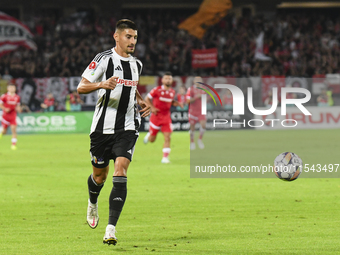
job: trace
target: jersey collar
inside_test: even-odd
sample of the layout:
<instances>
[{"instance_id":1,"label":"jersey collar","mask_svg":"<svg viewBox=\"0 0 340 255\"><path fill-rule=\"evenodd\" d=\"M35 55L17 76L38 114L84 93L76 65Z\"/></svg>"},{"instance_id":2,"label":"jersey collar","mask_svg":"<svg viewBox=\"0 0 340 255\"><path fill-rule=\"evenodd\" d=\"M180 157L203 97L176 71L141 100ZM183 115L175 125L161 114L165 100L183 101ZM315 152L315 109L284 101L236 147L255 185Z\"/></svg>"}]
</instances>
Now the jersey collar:
<instances>
[{"instance_id":1,"label":"jersey collar","mask_svg":"<svg viewBox=\"0 0 340 255\"><path fill-rule=\"evenodd\" d=\"M130 57L127 57L127 58L120 55L116 52L115 47L112 48L113 55L123 60L127 61L131 60L132 56L130 54Z\"/></svg>"},{"instance_id":2,"label":"jersey collar","mask_svg":"<svg viewBox=\"0 0 340 255\"><path fill-rule=\"evenodd\" d=\"M163 90L167 90L169 91L171 88L171 87L168 89L167 88L166 86L162 84L161 87Z\"/></svg>"}]
</instances>

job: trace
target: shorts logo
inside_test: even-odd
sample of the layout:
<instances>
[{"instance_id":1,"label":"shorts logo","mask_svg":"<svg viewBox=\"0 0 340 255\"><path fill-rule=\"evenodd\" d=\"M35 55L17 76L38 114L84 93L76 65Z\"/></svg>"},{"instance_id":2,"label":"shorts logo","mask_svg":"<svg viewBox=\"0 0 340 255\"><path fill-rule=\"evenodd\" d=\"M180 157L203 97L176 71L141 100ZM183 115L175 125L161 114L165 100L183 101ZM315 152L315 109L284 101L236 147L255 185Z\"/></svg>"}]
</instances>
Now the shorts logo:
<instances>
[{"instance_id":1,"label":"shorts logo","mask_svg":"<svg viewBox=\"0 0 340 255\"><path fill-rule=\"evenodd\" d=\"M104 160L101 158L97 158L97 157L92 155L92 153L89 154L91 154L91 158L94 163L97 164L104 164Z\"/></svg>"},{"instance_id":2,"label":"shorts logo","mask_svg":"<svg viewBox=\"0 0 340 255\"><path fill-rule=\"evenodd\" d=\"M95 69L96 67L96 61L95 63L94 61L90 63L89 68L90 69Z\"/></svg>"}]
</instances>

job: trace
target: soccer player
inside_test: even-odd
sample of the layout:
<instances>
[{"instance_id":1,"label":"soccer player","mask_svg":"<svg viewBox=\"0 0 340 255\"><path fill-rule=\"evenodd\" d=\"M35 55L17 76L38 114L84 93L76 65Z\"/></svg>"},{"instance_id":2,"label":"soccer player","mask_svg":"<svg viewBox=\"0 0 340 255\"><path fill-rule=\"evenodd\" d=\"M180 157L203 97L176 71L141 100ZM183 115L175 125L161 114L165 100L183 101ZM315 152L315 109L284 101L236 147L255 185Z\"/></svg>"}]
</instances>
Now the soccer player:
<instances>
[{"instance_id":1,"label":"soccer player","mask_svg":"<svg viewBox=\"0 0 340 255\"><path fill-rule=\"evenodd\" d=\"M160 130L164 135L163 156L161 163L171 163L168 157L171 151L170 147L170 143L172 130L172 125L171 114L170 110L171 106L179 106L183 109L183 104L178 102L174 100L176 92L171 87L173 80L172 74L170 72L166 72L162 78L162 85L154 88L148 94L145 99L145 100L151 107L152 112L149 123L149 131L143 140L146 145L149 142L153 143L156 139L157 134Z\"/></svg>"},{"instance_id":2,"label":"soccer player","mask_svg":"<svg viewBox=\"0 0 340 255\"><path fill-rule=\"evenodd\" d=\"M97 91L98 99L92 121L90 137L91 142L90 151L92 162L93 173L88 177L88 183L89 197L87 215L87 222L91 228L95 228L98 224L99 219L98 212L98 204L97 200L109 172L109 163L112 158L114 161L113 186L109 199L109 216L108 223L102 243L115 245L117 241L115 234L115 228L127 196L127 171L133 155L136 141L139 135L138 130L140 123L140 111L143 117L150 115L150 107L145 102L137 90L137 86L142 68L142 63L137 59L130 55L134 52L137 39L137 27L134 22L126 19L117 21L116 28L113 37L116 43L116 47L98 54L97 54L93 60L82 74L82 79L77 88L78 93L81 94ZM143 109L138 111L137 102Z\"/></svg>"},{"instance_id":3,"label":"soccer player","mask_svg":"<svg viewBox=\"0 0 340 255\"><path fill-rule=\"evenodd\" d=\"M186 96L187 102L189 105L189 112L190 134L190 149L195 151L196 147L194 139L194 135L195 127L196 123L200 123L200 127L199 138L197 142L200 149L204 149L204 144L202 140L206 127L206 116L201 114L201 95L206 93L204 91L198 88L199 87L201 86L199 82L203 83L203 81L201 77L198 76L194 78L194 84L188 90Z\"/></svg>"},{"instance_id":4,"label":"soccer player","mask_svg":"<svg viewBox=\"0 0 340 255\"><path fill-rule=\"evenodd\" d=\"M17 113L21 111L20 104L20 98L21 97L16 94L16 86L13 84L8 84L7 89L7 93L2 95L0 98L0 108L3 112L2 117L2 131L0 134L0 139L5 133L6 135L8 127L10 126L12 132L11 147L12 151L17 149L16 142L17 144L17 125L16 121Z\"/></svg>"}]
</instances>

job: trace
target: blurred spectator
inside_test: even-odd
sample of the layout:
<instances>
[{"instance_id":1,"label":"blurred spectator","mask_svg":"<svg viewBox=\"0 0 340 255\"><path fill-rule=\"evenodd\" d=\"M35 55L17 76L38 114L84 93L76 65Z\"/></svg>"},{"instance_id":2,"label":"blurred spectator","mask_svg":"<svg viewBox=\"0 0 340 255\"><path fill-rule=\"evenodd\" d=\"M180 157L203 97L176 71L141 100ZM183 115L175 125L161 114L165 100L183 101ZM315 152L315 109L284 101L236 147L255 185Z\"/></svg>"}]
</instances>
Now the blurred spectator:
<instances>
[{"instance_id":1,"label":"blurred spectator","mask_svg":"<svg viewBox=\"0 0 340 255\"><path fill-rule=\"evenodd\" d=\"M55 100L52 93L48 93L45 99L44 98L44 102L41 104L41 108L45 111L43 112L53 112L55 109Z\"/></svg>"},{"instance_id":2,"label":"blurred spectator","mask_svg":"<svg viewBox=\"0 0 340 255\"><path fill-rule=\"evenodd\" d=\"M69 96L70 110L73 111L81 111L81 107L83 103L83 102L80 97L80 95L76 92L78 91L73 91L72 93L67 96Z\"/></svg>"},{"instance_id":3,"label":"blurred spectator","mask_svg":"<svg viewBox=\"0 0 340 255\"><path fill-rule=\"evenodd\" d=\"M328 88L327 92L326 93L328 97L328 104L329 106L333 106L334 104L333 98L332 94L333 94L332 88Z\"/></svg>"},{"instance_id":4,"label":"blurred spectator","mask_svg":"<svg viewBox=\"0 0 340 255\"><path fill-rule=\"evenodd\" d=\"M199 71L200 75L233 75L239 77L244 77L264 75L311 76L315 74L340 73L340 52L339 48L340 20L337 16L308 13L293 14L293 13L278 14L273 18L266 20L263 16L243 17L237 18L230 13L217 24L209 28L202 41L177 28L178 24L192 14L191 10L181 12L168 10L149 10L142 16L136 11L129 11L122 16L135 20L139 28L139 36L135 56L140 58L143 62L143 75L157 75L161 72L169 70L176 75L196 75ZM38 16L27 22L35 36L35 40L38 46L38 51L34 52L23 48L1 57L0 62L0 72L3 76L6 68L13 78L24 77L60 77L79 76L85 67L84 63L90 62L98 51L108 50L113 41L112 36L115 19L103 17L93 17L85 13L76 13L58 20L53 16L48 17ZM195 70L191 68L191 49L202 49L216 47L219 51L217 68ZM261 31L265 31L263 53L273 60L265 61L254 60L256 45L255 40Z\"/></svg>"},{"instance_id":5,"label":"blurred spectator","mask_svg":"<svg viewBox=\"0 0 340 255\"><path fill-rule=\"evenodd\" d=\"M317 105L321 107L328 106L329 106L329 102L328 104L329 99L327 94L327 90L326 89L322 89L320 94L317 98Z\"/></svg>"}]
</instances>

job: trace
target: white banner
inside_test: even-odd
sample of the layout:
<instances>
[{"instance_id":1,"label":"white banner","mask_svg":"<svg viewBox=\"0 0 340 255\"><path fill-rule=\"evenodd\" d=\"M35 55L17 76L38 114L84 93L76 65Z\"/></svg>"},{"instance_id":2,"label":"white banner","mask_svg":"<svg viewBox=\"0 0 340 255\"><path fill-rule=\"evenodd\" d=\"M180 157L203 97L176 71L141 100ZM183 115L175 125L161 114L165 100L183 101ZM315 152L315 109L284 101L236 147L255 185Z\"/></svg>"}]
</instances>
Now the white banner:
<instances>
[{"instance_id":1,"label":"white banner","mask_svg":"<svg viewBox=\"0 0 340 255\"><path fill-rule=\"evenodd\" d=\"M33 36L27 27L18 20L0 11L0 56L12 51L16 50L18 47L22 46L29 49L35 50L37 49L36 45L33 40Z\"/></svg>"},{"instance_id":2,"label":"white banner","mask_svg":"<svg viewBox=\"0 0 340 255\"><path fill-rule=\"evenodd\" d=\"M266 116L254 115L254 117L257 121L251 122L251 125L254 125L256 129L262 130L269 129L287 129L285 130L294 129L323 129L340 128L340 107L315 107L305 107L312 115L307 116L302 113L297 107L293 106L294 107L287 107L287 112L286 116L281 116L281 107L278 107L274 113L270 115ZM268 108L260 107L259 110L263 110ZM261 125L263 121L263 125Z\"/></svg>"}]
</instances>

